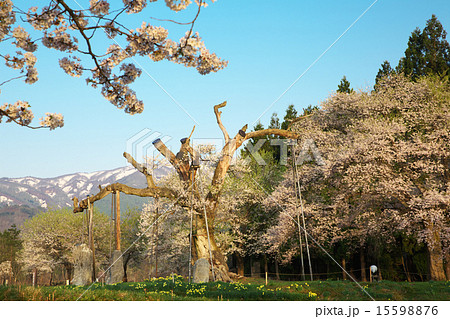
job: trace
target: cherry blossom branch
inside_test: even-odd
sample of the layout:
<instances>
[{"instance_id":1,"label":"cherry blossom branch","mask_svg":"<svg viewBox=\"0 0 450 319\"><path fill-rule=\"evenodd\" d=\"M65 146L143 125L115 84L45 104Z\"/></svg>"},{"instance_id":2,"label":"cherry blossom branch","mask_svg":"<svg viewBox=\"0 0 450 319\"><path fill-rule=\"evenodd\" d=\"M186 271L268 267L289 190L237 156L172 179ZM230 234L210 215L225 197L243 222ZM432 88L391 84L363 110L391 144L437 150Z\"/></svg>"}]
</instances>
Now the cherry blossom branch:
<instances>
[{"instance_id":1,"label":"cherry blossom branch","mask_svg":"<svg viewBox=\"0 0 450 319\"><path fill-rule=\"evenodd\" d=\"M150 17L150 19L162 22L169 22L174 23L180 25L193 25L197 19L200 13L200 9L201 7L200 5L196 15L192 21L188 22L181 22L170 19L163 19L152 17ZM201 2L203 2L202 0Z\"/></svg>"},{"instance_id":2,"label":"cherry blossom branch","mask_svg":"<svg viewBox=\"0 0 450 319\"><path fill-rule=\"evenodd\" d=\"M79 23L78 17L72 9L66 4L64 0L55 0L57 1L57 3L61 4L68 13L73 20L76 25L78 30L81 35L85 40L88 50L88 52L95 64L99 73L108 84L115 92L116 94L120 94L112 84L109 78L103 71L97 59L95 54L93 52L89 37L88 38L84 31L84 27Z\"/></svg>"},{"instance_id":3,"label":"cherry blossom branch","mask_svg":"<svg viewBox=\"0 0 450 319\"><path fill-rule=\"evenodd\" d=\"M37 127L29 125L19 121L15 118L11 116L6 112L1 109L0 110L0 121L1 123L1 118L4 116L8 118L7 122L13 122L21 126L23 126L32 129L38 129L45 128L45 126L39 126Z\"/></svg>"}]
</instances>

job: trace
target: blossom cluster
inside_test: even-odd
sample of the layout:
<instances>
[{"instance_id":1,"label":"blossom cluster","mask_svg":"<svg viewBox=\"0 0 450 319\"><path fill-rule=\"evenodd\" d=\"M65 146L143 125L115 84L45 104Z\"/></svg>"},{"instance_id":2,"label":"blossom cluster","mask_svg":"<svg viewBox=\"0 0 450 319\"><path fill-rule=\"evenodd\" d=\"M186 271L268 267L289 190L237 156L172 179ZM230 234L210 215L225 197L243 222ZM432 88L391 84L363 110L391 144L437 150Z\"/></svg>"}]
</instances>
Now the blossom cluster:
<instances>
[{"instance_id":1,"label":"blossom cluster","mask_svg":"<svg viewBox=\"0 0 450 319\"><path fill-rule=\"evenodd\" d=\"M74 77L79 77L82 75L83 71L82 66L79 62L80 62L80 58L74 57L71 59L67 57L65 57L61 59L60 58L59 63L60 67L68 74Z\"/></svg>"},{"instance_id":2,"label":"blossom cluster","mask_svg":"<svg viewBox=\"0 0 450 319\"><path fill-rule=\"evenodd\" d=\"M50 130L52 130L59 127L63 127L64 126L64 122L63 117L61 114L53 113L46 113L45 117L41 118L40 120L40 124L41 126L50 128Z\"/></svg>"},{"instance_id":3,"label":"blossom cluster","mask_svg":"<svg viewBox=\"0 0 450 319\"><path fill-rule=\"evenodd\" d=\"M15 23L16 19L15 13L13 11L13 4L11 0L0 1L0 40L3 40L9 33L11 29L11 26Z\"/></svg>"},{"instance_id":4,"label":"blossom cluster","mask_svg":"<svg viewBox=\"0 0 450 319\"><path fill-rule=\"evenodd\" d=\"M0 106L0 124L3 116L7 117L6 122L10 122L14 121L21 125L29 125L34 117L29 105L28 102L18 101L13 104L6 103Z\"/></svg>"},{"instance_id":5,"label":"blossom cluster","mask_svg":"<svg viewBox=\"0 0 450 319\"><path fill-rule=\"evenodd\" d=\"M106 15L109 13L110 5L107 1L103 0L90 0L90 12L95 15Z\"/></svg>"},{"instance_id":6,"label":"blossom cluster","mask_svg":"<svg viewBox=\"0 0 450 319\"><path fill-rule=\"evenodd\" d=\"M136 29L118 22L119 16L124 12L131 14L141 12L148 4L157 0L122 0L123 7L114 8L119 4L106 0L90 0L88 10L80 9L65 1L49 1L48 5L43 7L33 6L26 11L14 10L13 0L0 1L0 40L7 39L13 46L25 52L17 51L14 56L6 54L2 55L7 66L26 73L26 82L30 84L37 81L37 71L34 67L35 63L28 54L37 51L39 41L43 46L69 55L59 58L59 65L69 76L80 77L86 69L91 71L86 81L94 87L101 87L101 94L114 105L131 114L143 112L144 104L130 87L142 72L135 64L125 61L136 56L144 56L154 61L166 60L189 67L195 67L200 74L216 72L228 64L206 48L198 33L187 32L185 36L177 42L168 38L169 34L167 29L144 22ZM193 2L189 0L165 0L167 7L174 11L184 10ZM113 41L105 52L97 52L96 40L105 35ZM206 1L194 1L200 7L206 6ZM27 24L33 28L33 33L26 30ZM33 39L30 34L37 34L38 40ZM21 25L14 25L19 19L20 15ZM112 39L120 36L121 40ZM125 42L124 46L118 45Z\"/></svg>"}]
</instances>

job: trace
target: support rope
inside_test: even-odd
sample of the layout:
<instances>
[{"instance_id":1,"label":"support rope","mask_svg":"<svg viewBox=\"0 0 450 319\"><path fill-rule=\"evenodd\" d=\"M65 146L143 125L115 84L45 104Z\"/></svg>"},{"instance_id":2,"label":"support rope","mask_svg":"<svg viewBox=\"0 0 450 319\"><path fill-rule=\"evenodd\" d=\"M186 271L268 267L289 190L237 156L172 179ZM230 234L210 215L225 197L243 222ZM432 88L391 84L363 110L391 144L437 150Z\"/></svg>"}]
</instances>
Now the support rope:
<instances>
[{"instance_id":1,"label":"support rope","mask_svg":"<svg viewBox=\"0 0 450 319\"><path fill-rule=\"evenodd\" d=\"M304 258L303 253L302 232L301 234L300 220L298 207L299 206L295 205L297 216L297 221L299 238L300 248L301 263L302 271L302 279L305 280L305 279ZM292 167L294 182L294 188L296 199L297 197L297 190L296 174L295 165L296 167L295 159L295 155L294 148L295 147L291 146L292 154L293 154Z\"/></svg>"},{"instance_id":2,"label":"support rope","mask_svg":"<svg viewBox=\"0 0 450 319\"><path fill-rule=\"evenodd\" d=\"M215 281L215 276L214 269L212 252L211 245L209 230L209 228L207 216L205 204L203 202L203 207L205 218L206 227L207 233L208 242L210 258L211 268L212 273L213 281ZM200 171L201 169L199 167L198 174L198 179L200 179ZM199 189L201 195L201 192L202 194L200 185L199 183Z\"/></svg>"},{"instance_id":3,"label":"support rope","mask_svg":"<svg viewBox=\"0 0 450 319\"><path fill-rule=\"evenodd\" d=\"M191 283L192 271L192 253L193 237L192 232L193 234L193 192L194 178L194 174L192 174L191 194L190 221L190 234L189 243L190 247L189 252L189 283Z\"/></svg>"},{"instance_id":4,"label":"support rope","mask_svg":"<svg viewBox=\"0 0 450 319\"><path fill-rule=\"evenodd\" d=\"M305 235L306 248L307 252L309 267L311 282L313 278L311 262L310 254L308 242L308 235L307 235L305 219L304 214L304 210L302 198L301 194L300 183L298 174L298 170L297 166L295 162L296 158L295 154L295 150L294 146L292 146L293 156L293 160L295 176L295 181L297 188L298 192L298 196L300 203L301 212L303 225L303 228ZM298 225L300 226L299 222Z\"/></svg>"},{"instance_id":5,"label":"support rope","mask_svg":"<svg viewBox=\"0 0 450 319\"><path fill-rule=\"evenodd\" d=\"M215 276L214 271L213 260L211 246L209 230L208 222L207 217L206 208L205 210L205 205L203 205L205 217L205 221L206 225L207 234L209 249L210 257L211 267L213 279L214 282L215 280Z\"/></svg>"}]
</instances>

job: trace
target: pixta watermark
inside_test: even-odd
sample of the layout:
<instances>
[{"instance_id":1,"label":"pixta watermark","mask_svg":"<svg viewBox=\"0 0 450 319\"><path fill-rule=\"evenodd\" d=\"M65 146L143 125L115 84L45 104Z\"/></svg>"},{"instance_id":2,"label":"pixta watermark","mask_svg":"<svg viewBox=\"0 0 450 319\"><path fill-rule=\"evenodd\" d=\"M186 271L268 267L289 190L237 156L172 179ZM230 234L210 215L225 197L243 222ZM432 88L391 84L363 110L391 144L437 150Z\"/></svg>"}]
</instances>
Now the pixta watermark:
<instances>
[{"instance_id":1,"label":"pixta watermark","mask_svg":"<svg viewBox=\"0 0 450 319\"><path fill-rule=\"evenodd\" d=\"M244 161L253 158L258 165L267 165L260 152L268 142L274 148L278 148L279 152L279 165L287 165L289 156L295 157L295 165L301 165L305 163L313 162L320 166L325 164L321 154L313 139L306 139L299 144L298 140L273 138L271 139L260 139L254 144L248 142L241 148L247 151L242 153ZM155 149L154 143L160 139L172 153L177 154L178 150L174 150L170 144L173 138L171 136L165 135L157 131L153 131L149 128L145 128L135 134L126 141L126 152L132 155L138 161L144 160L148 158L156 158L160 153ZM220 138L206 138L191 138L191 145L202 157L208 154L215 153L219 160L221 151L225 145L224 139ZM238 157L241 153L238 148L234 157Z\"/></svg>"}]
</instances>

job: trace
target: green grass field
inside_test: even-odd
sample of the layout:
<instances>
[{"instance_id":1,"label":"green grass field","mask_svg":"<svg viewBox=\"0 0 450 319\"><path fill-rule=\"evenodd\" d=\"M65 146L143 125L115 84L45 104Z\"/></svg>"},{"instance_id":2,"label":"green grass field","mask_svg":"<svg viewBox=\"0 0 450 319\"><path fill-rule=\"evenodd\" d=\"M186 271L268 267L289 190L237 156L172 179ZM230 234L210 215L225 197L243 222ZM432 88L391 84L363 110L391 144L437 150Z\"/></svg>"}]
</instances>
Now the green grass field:
<instances>
[{"instance_id":1,"label":"green grass field","mask_svg":"<svg viewBox=\"0 0 450 319\"><path fill-rule=\"evenodd\" d=\"M275 281L269 280L267 287L263 279L245 278L238 282L232 283L219 282L198 284L190 284L180 276L159 278L137 283L122 283L111 285L104 285L97 283L89 287L63 286L45 286L41 287L19 286L0 286L0 300L40 300L44 301L63 300L138 300L158 300L165 301L169 300L182 301L221 300L240 300L244 301L267 300L289 301L316 300L326 301L331 300L347 301L362 300L371 300L364 290L376 300L411 301L441 301L450 300L450 282L393 282L387 281L371 283L360 283L363 290L354 282L346 281L307 281L297 282Z\"/></svg>"}]
</instances>

